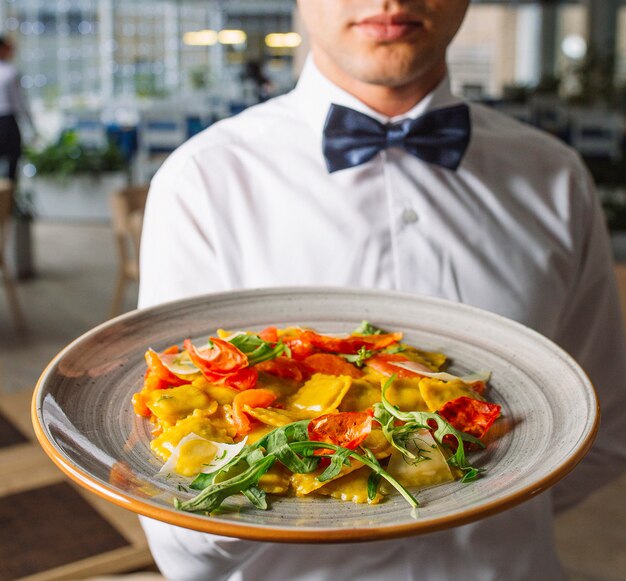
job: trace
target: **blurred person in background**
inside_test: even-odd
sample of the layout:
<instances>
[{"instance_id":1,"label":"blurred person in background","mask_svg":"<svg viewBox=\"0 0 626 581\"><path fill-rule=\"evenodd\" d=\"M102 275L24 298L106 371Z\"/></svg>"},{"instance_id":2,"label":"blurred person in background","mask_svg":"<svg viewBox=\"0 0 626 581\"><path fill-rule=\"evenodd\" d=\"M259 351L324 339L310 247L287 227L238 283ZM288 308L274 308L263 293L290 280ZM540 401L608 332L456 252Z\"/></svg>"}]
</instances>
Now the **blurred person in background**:
<instances>
[{"instance_id":1,"label":"blurred person in background","mask_svg":"<svg viewBox=\"0 0 626 581\"><path fill-rule=\"evenodd\" d=\"M359 544L298 545L254 542L199 533L142 517L142 524L159 568L170 580L293 581L464 580L557 581L565 578L552 538L554 511L572 506L622 472L626 462L626 362L622 322L605 219L591 180L577 153L550 136L479 105L466 103L451 94L445 51L463 21L470 0L298 0L299 10L310 37L311 53L295 90L216 124L186 143L169 157L152 182L142 234L140 308L211 292L258 287L311 285L379 288L437 296L483 308L530 326L559 344L581 364L597 388L603 415L598 437L586 459L555 488L511 509L464 526L421 536Z\"/></svg>"},{"instance_id":2,"label":"blurred person in background","mask_svg":"<svg viewBox=\"0 0 626 581\"><path fill-rule=\"evenodd\" d=\"M264 71L262 63L256 60L246 62L245 68L241 75L241 82L243 86L244 94L250 93L251 100L255 103L260 103L265 101L270 97L273 87L271 81Z\"/></svg>"},{"instance_id":3,"label":"blurred person in background","mask_svg":"<svg viewBox=\"0 0 626 581\"><path fill-rule=\"evenodd\" d=\"M19 72L11 62L13 58L15 50L13 43L9 38L0 35L0 160L4 160L7 167L6 176L13 181L16 181L18 164L22 151L22 137L18 123L18 118L24 118L31 127L33 135L36 135L35 126L21 86L21 81Z\"/></svg>"}]
</instances>

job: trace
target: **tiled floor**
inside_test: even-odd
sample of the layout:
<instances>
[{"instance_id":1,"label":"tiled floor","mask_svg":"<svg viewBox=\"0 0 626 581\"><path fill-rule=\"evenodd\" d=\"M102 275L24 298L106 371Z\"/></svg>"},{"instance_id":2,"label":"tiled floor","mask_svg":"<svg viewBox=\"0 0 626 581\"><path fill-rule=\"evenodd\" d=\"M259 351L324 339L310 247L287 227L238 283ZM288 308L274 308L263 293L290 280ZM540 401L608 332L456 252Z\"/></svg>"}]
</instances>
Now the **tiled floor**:
<instances>
[{"instance_id":1,"label":"tiled floor","mask_svg":"<svg viewBox=\"0 0 626 581\"><path fill-rule=\"evenodd\" d=\"M26 490L28 499L38 498L40 502L80 505L85 509L85 520L75 526L93 527L93 519L104 519L103 535L93 542L74 545L61 554L51 550L46 557L51 562L37 564L24 559L12 566L21 568L14 571L4 565L8 556L20 550L12 548L14 539L0 535L0 580L18 577L32 581L93 578L102 581L109 578L102 575L133 571L153 566L140 528L134 516L69 485L63 476L31 441L32 437L28 409L29 395L39 375L49 360L69 342L107 318L114 289L116 269L114 247L110 231L106 225L88 225L41 223L34 227L36 278L19 283L19 296L27 318L28 333L20 337L14 331L0 286L0 440L10 443L0 449L0 522L4 525L11 515L1 512L12 503L18 502ZM626 581L626 475L618 481L602 489L583 504L558 518L557 541L560 552L573 581ZM623 307L626 313L626 263L615 270L621 282ZM155 573L143 572L127 577L136 581L150 581L161 578ZM130 310L136 301L136 289L130 288L125 306ZM53 545L54 531L39 541Z\"/></svg>"}]
</instances>

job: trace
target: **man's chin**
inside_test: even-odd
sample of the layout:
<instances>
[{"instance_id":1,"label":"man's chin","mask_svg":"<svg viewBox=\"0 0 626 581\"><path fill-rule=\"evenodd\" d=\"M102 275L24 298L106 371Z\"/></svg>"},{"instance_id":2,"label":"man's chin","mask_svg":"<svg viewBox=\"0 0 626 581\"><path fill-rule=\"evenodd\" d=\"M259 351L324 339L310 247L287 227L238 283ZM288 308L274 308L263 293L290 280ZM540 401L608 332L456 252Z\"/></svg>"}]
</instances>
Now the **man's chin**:
<instances>
[{"instance_id":1,"label":"man's chin","mask_svg":"<svg viewBox=\"0 0 626 581\"><path fill-rule=\"evenodd\" d=\"M413 81L419 74L419 70L424 68L423 63L428 60L419 56L413 51L401 46L378 46L373 50L367 51L367 57L355 57L352 63L352 72L354 77L365 83L394 87L403 86Z\"/></svg>"},{"instance_id":2,"label":"man's chin","mask_svg":"<svg viewBox=\"0 0 626 581\"><path fill-rule=\"evenodd\" d=\"M414 81L418 75L417 71L418 67L393 67L386 63L381 63L377 66L373 66L369 62L367 67L362 67L357 71L354 72L353 76L363 83L392 88L402 87Z\"/></svg>"}]
</instances>

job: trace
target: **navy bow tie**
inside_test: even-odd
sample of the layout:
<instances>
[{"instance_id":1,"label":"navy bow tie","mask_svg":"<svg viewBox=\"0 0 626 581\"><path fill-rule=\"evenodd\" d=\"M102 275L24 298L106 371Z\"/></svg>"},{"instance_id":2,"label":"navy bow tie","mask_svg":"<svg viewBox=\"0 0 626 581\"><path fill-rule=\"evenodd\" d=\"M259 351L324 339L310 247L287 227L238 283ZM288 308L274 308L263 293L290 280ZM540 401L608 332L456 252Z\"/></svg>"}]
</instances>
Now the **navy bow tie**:
<instances>
[{"instance_id":1,"label":"navy bow tie","mask_svg":"<svg viewBox=\"0 0 626 581\"><path fill-rule=\"evenodd\" d=\"M471 123L468 105L463 104L431 111L415 119L405 119L396 123L385 125L369 116L344 106L332 104L329 111L324 128L323 151L329 173L363 164L373 158L378 152L388 147L400 147L422 160L453 170L457 169L469 144L471 132Z\"/></svg>"}]
</instances>

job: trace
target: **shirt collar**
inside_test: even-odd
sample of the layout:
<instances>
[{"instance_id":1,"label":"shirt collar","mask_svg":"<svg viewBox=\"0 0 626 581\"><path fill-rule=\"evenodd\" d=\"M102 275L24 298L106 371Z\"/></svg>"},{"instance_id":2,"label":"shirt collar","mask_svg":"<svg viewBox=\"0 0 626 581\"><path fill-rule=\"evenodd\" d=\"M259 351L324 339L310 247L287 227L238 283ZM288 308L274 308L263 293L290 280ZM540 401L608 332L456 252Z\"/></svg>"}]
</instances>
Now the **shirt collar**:
<instances>
[{"instance_id":1,"label":"shirt collar","mask_svg":"<svg viewBox=\"0 0 626 581\"><path fill-rule=\"evenodd\" d=\"M447 75L432 92L425 97L407 112L401 115L391 118L373 110L354 96L335 85L321 73L309 54L293 94L301 115L320 136L331 104L343 105L370 116L384 124L407 118L415 118L429 111L458 104L463 101L451 93L450 82Z\"/></svg>"}]
</instances>

